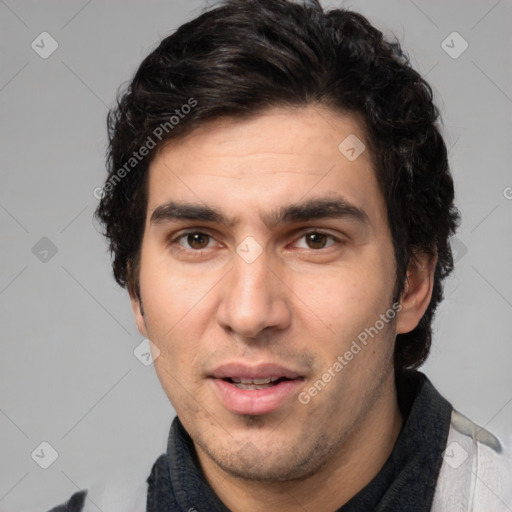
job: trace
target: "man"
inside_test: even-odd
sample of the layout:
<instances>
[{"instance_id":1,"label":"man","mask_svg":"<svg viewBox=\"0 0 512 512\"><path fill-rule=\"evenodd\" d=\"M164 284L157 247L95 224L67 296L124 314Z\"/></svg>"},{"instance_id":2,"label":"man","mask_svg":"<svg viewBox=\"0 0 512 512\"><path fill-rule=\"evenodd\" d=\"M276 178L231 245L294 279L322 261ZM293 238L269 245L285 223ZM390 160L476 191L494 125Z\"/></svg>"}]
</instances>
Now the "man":
<instances>
[{"instance_id":1,"label":"man","mask_svg":"<svg viewBox=\"0 0 512 512\"><path fill-rule=\"evenodd\" d=\"M454 267L449 242L458 222L446 148L437 126L438 115L429 86L409 65L398 44L389 42L360 15L344 10L324 11L316 0L303 4L285 0L229 0L179 28L145 59L110 117L109 173L97 214L107 230L116 281L129 291L139 332L151 341L156 373L177 414L170 430L167 452L156 461L143 493L148 511L401 511L512 510L508 443L458 414L417 369L426 358L430 349L432 317L442 297L442 282ZM84 492L57 510L83 510Z\"/></svg>"}]
</instances>

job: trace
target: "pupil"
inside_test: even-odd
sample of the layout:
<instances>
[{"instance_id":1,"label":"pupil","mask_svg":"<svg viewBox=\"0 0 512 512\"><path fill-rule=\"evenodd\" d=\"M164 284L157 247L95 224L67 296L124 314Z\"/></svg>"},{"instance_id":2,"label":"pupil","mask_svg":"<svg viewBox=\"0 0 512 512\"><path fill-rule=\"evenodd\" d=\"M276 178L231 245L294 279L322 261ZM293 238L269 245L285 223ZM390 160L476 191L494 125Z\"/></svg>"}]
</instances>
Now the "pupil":
<instances>
[{"instance_id":1,"label":"pupil","mask_svg":"<svg viewBox=\"0 0 512 512\"><path fill-rule=\"evenodd\" d=\"M308 240L314 247L312 248L320 248L324 245L325 239L326 236L320 233L313 233L309 235Z\"/></svg>"},{"instance_id":2,"label":"pupil","mask_svg":"<svg viewBox=\"0 0 512 512\"><path fill-rule=\"evenodd\" d=\"M188 243L193 247L200 248L204 248L207 244L207 236L204 235L200 233L195 233L188 235Z\"/></svg>"}]
</instances>

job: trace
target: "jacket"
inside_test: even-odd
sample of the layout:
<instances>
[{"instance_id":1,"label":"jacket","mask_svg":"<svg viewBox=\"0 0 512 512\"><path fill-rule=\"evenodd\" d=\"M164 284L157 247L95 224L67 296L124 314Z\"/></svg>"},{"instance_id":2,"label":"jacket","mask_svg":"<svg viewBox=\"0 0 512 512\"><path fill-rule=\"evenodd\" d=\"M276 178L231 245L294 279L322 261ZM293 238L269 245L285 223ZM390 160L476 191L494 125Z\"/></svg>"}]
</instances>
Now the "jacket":
<instances>
[{"instance_id":1,"label":"jacket","mask_svg":"<svg viewBox=\"0 0 512 512\"><path fill-rule=\"evenodd\" d=\"M432 512L512 512L512 457L511 450L512 436L510 431L502 434L499 438L454 410L452 414L449 434L435 493Z\"/></svg>"}]
</instances>

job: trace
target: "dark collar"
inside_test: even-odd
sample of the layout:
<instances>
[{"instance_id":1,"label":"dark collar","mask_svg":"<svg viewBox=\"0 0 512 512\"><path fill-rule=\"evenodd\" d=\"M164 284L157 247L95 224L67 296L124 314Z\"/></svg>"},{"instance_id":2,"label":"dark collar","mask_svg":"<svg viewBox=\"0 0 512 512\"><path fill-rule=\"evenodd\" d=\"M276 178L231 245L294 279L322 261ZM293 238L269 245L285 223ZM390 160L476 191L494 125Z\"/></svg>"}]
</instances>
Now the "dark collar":
<instances>
[{"instance_id":1,"label":"dark collar","mask_svg":"<svg viewBox=\"0 0 512 512\"><path fill-rule=\"evenodd\" d=\"M380 512L429 512L431 508L450 425L452 407L437 391L425 375L416 371L407 371L397 378L397 392L399 404L404 420L401 431L390 456L375 478L337 512L375 511Z\"/></svg>"},{"instance_id":2,"label":"dark collar","mask_svg":"<svg viewBox=\"0 0 512 512\"><path fill-rule=\"evenodd\" d=\"M416 371L407 371L397 378L398 401L404 420L400 435L390 456L375 478L347 503L337 512L356 512L364 511L391 512L430 511L450 425L452 407L436 390L425 375ZM147 512L187 512L192 511L229 512L207 483L201 471L192 440L177 417L173 421L169 434L167 454L160 456L155 463L148 481Z\"/></svg>"}]
</instances>

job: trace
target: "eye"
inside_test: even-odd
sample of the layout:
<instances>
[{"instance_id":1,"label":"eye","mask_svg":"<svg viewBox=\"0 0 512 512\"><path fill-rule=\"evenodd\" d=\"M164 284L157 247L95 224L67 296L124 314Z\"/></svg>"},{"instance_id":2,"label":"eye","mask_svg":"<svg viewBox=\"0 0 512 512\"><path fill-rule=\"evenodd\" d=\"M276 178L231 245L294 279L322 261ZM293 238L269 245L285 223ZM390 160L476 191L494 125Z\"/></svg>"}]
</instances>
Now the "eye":
<instances>
[{"instance_id":1,"label":"eye","mask_svg":"<svg viewBox=\"0 0 512 512\"><path fill-rule=\"evenodd\" d=\"M311 249L323 249L332 245L338 241L334 236L324 232L320 231L311 231L304 234L299 240L305 239L306 246L302 246L302 248ZM329 245L325 245L330 238L333 242Z\"/></svg>"},{"instance_id":2,"label":"eye","mask_svg":"<svg viewBox=\"0 0 512 512\"><path fill-rule=\"evenodd\" d=\"M189 231L181 234L172 241L184 249L196 252L216 246L215 245L215 240L212 235L199 231ZM330 234L319 230L315 230L303 234L294 245L298 248L318 250L327 248L339 242L337 238Z\"/></svg>"},{"instance_id":3,"label":"eye","mask_svg":"<svg viewBox=\"0 0 512 512\"><path fill-rule=\"evenodd\" d=\"M209 242L213 242L213 237L207 234L197 231L193 231L184 233L174 240L182 247L187 248L185 249L199 250L208 248ZM183 244L188 244L188 248L186 245Z\"/></svg>"}]
</instances>

